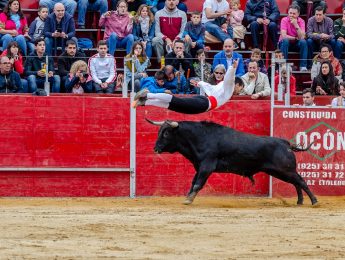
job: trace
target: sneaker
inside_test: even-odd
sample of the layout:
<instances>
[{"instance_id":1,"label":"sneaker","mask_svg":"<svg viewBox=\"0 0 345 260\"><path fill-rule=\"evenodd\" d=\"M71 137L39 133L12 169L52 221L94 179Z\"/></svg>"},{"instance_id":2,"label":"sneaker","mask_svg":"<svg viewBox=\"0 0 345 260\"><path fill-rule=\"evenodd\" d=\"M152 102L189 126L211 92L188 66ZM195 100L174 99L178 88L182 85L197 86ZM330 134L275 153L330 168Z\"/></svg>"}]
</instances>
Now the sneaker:
<instances>
[{"instance_id":1,"label":"sneaker","mask_svg":"<svg viewBox=\"0 0 345 260\"><path fill-rule=\"evenodd\" d=\"M133 107L131 108L136 108L138 106L145 106L145 101L146 103L147 98L140 98L138 99L133 101L131 105Z\"/></svg>"},{"instance_id":2,"label":"sneaker","mask_svg":"<svg viewBox=\"0 0 345 260\"><path fill-rule=\"evenodd\" d=\"M309 70L305 67L300 67L300 72L307 72Z\"/></svg>"},{"instance_id":3,"label":"sneaker","mask_svg":"<svg viewBox=\"0 0 345 260\"><path fill-rule=\"evenodd\" d=\"M246 48L245 43L244 41L241 41L240 46L241 49L244 50Z\"/></svg>"},{"instance_id":4,"label":"sneaker","mask_svg":"<svg viewBox=\"0 0 345 260\"><path fill-rule=\"evenodd\" d=\"M137 92L135 96L134 95L134 100L137 100L141 98L145 98L147 97L147 93L149 93L149 90L146 88L143 89Z\"/></svg>"},{"instance_id":5,"label":"sneaker","mask_svg":"<svg viewBox=\"0 0 345 260\"><path fill-rule=\"evenodd\" d=\"M78 25L78 28L81 29L85 29L85 25Z\"/></svg>"}]
</instances>

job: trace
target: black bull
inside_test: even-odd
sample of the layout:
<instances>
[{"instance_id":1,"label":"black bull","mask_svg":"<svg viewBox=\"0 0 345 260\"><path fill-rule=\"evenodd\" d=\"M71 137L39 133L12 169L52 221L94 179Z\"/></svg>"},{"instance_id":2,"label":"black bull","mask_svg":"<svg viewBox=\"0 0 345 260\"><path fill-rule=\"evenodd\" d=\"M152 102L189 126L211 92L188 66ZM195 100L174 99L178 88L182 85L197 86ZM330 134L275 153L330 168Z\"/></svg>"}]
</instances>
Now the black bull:
<instances>
[{"instance_id":1,"label":"black bull","mask_svg":"<svg viewBox=\"0 0 345 260\"><path fill-rule=\"evenodd\" d=\"M210 122L190 122L186 121L176 122L170 121L160 122L156 122L146 119L149 123L161 126L155 146L154 150L158 153L167 152L172 153L179 152L192 163L196 171L191 187L186 199L185 204L192 203L198 192L202 189L210 175L214 172L231 172L248 178L254 183L253 175L259 172L264 172L276 178L291 184L295 186L297 192L298 198L297 204L303 204L303 198L302 189L306 192L313 204L317 203L317 199L310 190L304 180L296 171L296 160L294 152L303 151L308 150L310 146L305 149L299 148L283 139L266 136L258 136L237 131L233 129Z\"/></svg>"}]
</instances>

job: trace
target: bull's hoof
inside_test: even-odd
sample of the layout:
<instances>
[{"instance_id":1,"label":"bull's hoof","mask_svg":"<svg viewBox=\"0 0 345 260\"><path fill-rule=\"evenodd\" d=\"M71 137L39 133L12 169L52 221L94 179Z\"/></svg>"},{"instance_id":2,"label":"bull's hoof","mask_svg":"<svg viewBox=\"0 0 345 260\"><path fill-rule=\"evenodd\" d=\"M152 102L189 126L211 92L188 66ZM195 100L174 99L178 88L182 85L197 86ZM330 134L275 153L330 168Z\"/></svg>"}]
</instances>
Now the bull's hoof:
<instances>
[{"instance_id":1,"label":"bull's hoof","mask_svg":"<svg viewBox=\"0 0 345 260\"><path fill-rule=\"evenodd\" d=\"M189 205L193 203L193 200L192 200L188 198L182 203L185 205Z\"/></svg>"},{"instance_id":2,"label":"bull's hoof","mask_svg":"<svg viewBox=\"0 0 345 260\"><path fill-rule=\"evenodd\" d=\"M192 204L192 203L194 200L197 194L198 193L193 192L188 196L187 196L186 200L184 202L185 206L186 205Z\"/></svg>"},{"instance_id":3,"label":"bull's hoof","mask_svg":"<svg viewBox=\"0 0 345 260\"><path fill-rule=\"evenodd\" d=\"M299 206L303 205L303 201L297 201L297 205Z\"/></svg>"},{"instance_id":4,"label":"bull's hoof","mask_svg":"<svg viewBox=\"0 0 345 260\"><path fill-rule=\"evenodd\" d=\"M313 200L312 201L312 205L316 205L314 206L318 205L318 203L317 199Z\"/></svg>"}]
</instances>

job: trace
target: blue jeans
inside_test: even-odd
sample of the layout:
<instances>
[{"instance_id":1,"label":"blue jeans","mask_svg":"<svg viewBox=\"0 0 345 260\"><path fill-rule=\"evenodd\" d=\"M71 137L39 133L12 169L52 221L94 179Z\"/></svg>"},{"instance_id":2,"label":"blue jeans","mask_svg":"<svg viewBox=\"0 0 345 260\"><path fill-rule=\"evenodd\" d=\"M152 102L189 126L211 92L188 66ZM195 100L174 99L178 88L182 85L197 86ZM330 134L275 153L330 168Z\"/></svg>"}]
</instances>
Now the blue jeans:
<instances>
[{"instance_id":1,"label":"blue jeans","mask_svg":"<svg viewBox=\"0 0 345 260\"><path fill-rule=\"evenodd\" d=\"M216 24L212 21L210 21L205 23L205 28L207 32L208 32L223 42L227 39L230 38L232 39L233 37L232 27L230 26L228 26L228 33L223 32L221 28Z\"/></svg>"},{"instance_id":2,"label":"blue jeans","mask_svg":"<svg viewBox=\"0 0 345 260\"><path fill-rule=\"evenodd\" d=\"M342 42L338 40L336 40L335 45L335 47L333 49L334 55L336 58L341 59L342 51L344 50L345 44Z\"/></svg>"},{"instance_id":3,"label":"blue jeans","mask_svg":"<svg viewBox=\"0 0 345 260\"><path fill-rule=\"evenodd\" d=\"M115 83L110 83L106 89L102 89L99 84L93 81L92 84L93 82L93 87L96 93L102 93L109 94L113 94L115 90ZM103 83L106 79L101 79Z\"/></svg>"},{"instance_id":4,"label":"blue jeans","mask_svg":"<svg viewBox=\"0 0 345 260\"><path fill-rule=\"evenodd\" d=\"M31 75L27 77L27 79L29 87L29 92L32 93L36 91L38 89L36 88L44 89L44 85L45 79L44 77L38 77L35 75ZM49 77L48 80L49 82L51 87L51 91L54 93L60 93L60 76L56 75L52 76L54 77Z\"/></svg>"},{"instance_id":5,"label":"blue jeans","mask_svg":"<svg viewBox=\"0 0 345 260\"><path fill-rule=\"evenodd\" d=\"M259 30L262 29L263 31L263 25L259 24L259 23L255 21L250 24L250 28L252 37L253 47L255 48L259 48L258 39L259 41ZM277 47L277 38L278 40L277 31L278 33L277 24L274 22L270 22L268 26L268 38L272 39L273 49L276 49Z\"/></svg>"},{"instance_id":6,"label":"blue jeans","mask_svg":"<svg viewBox=\"0 0 345 260\"><path fill-rule=\"evenodd\" d=\"M145 51L148 58L151 58L152 56L152 42L148 42L146 43L146 47Z\"/></svg>"},{"instance_id":7,"label":"blue jeans","mask_svg":"<svg viewBox=\"0 0 345 260\"><path fill-rule=\"evenodd\" d=\"M29 93L28 90L28 81L25 79L21 79L22 86L23 88L23 92L25 93Z\"/></svg>"},{"instance_id":8,"label":"blue jeans","mask_svg":"<svg viewBox=\"0 0 345 260\"><path fill-rule=\"evenodd\" d=\"M97 0L93 3L89 3L89 1L87 0L78 0L78 25L85 25L85 20L86 12L87 10L94 11L100 11L100 13L101 15L106 12L108 11L108 1L106 0Z\"/></svg>"},{"instance_id":9,"label":"blue jeans","mask_svg":"<svg viewBox=\"0 0 345 260\"><path fill-rule=\"evenodd\" d=\"M50 56L52 56L52 52L53 46L54 44L54 51L55 49L54 55L56 55L56 47L62 47L63 51L65 47L65 44L66 40L61 39L63 38L58 38L46 37L45 39L46 49L46 53ZM78 48L78 42L76 37L73 37L68 40L73 40L76 44L77 50ZM55 40L55 44L54 42Z\"/></svg>"},{"instance_id":10,"label":"blue jeans","mask_svg":"<svg viewBox=\"0 0 345 260\"><path fill-rule=\"evenodd\" d=\"M314 53L315 49L318 53L320 50L320 46L324 43L316 40L314 40L310 38L307 39L308 51L308 64L311 68L312 62L312 60L314 56ZM337 53L336 48L336 40L334 39L330 40L332 41L325 42L325 43L330 44L334 52L334 56L339 59L341 57L336 57L342 54Z\"/></svg>"},{"instance_id":11,"label":"blue jeans","mask_svg":"<svg viewBox=\"0 0 345 260\"><path fill-rule=\"evenodd\" d=\"M17 42L20 49L23 55L26 56L27 54L26 47L27 49L26 41L25 37L22 35L18 35L14 37L9 34L6 34L1 36L1 39L3 50L7 49L8 44L12 41L16 41Z\"/></svg>"},{"instance_id":12,"label":"blue jeans","mask_svg":"<svg viewBox=\"0 0 345 260\"><path fill-rule=\"evenodd\" d=\"M299 50L300 60L300 68L303 67L307 67L307 63L308 51L307 41L303 39L295 42L291 42L287 39L283 39L279 44L280 46L280 50L281 50L283 54L285 59L288 60L288 53L289 49L294 50Z\"/></svg>"},{"instance_id":13,"label":"blue jeans","mask_svg":"<svg viewBox=\"0 0 345 260\"><path fill-rule=\"evenodd\" d=\"M126 53L129 54L131 50L132 46L134 42L134 38L132 34L127 35L125 38L119 39L116 33L112 32L108 40L109 52L113 57L117 47L124 48L126 48Z\"/></svg>"},{"instance_id":14,"label":"blue jeans","mask_svg":"<svg viewBox=\"0 0 345 260\"><path fill-rule=\"evenodd\" d=\"M73 18L77 5L76 1L72 0L40 0L39 2L39 6L44 5L42 6L46 6L49 8L49 12L50 14L53 10L55 4L58 3L62 3L65 7L66 12L69 13Z\"/></svg>"}]
</instances>

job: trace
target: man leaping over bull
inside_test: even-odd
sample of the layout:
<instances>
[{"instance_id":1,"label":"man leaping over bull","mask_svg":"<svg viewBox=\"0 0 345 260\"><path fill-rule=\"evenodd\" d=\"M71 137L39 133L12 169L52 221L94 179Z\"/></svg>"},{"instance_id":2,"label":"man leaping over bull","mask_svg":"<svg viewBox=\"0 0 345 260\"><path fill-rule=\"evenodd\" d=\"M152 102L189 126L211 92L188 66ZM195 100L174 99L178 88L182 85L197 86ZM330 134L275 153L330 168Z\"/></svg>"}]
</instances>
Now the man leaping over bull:
<instances>
[{"instance_id":1,"label":"man leaping over bull","mask_svg":"<svg viewBox=\"0 0 345 260\"><path fill-rule=\"evenodd\" d=\"M166 108L176 112L188 114L197 114L209 111L219 107L226 103L230 99L233 94L235 85L235 74L238 64L238 60L234 60L232 66L229 67L224 77L224 80L216 85L212 85L206 82L191 80L191 84L204 90L207 96L203 96L199 95L190 97L179 97L164 93L150 93L148 89L141 89L135 96L131 107L135 108L138 106L154 106Z\"/></svg>"}]
</instances>

